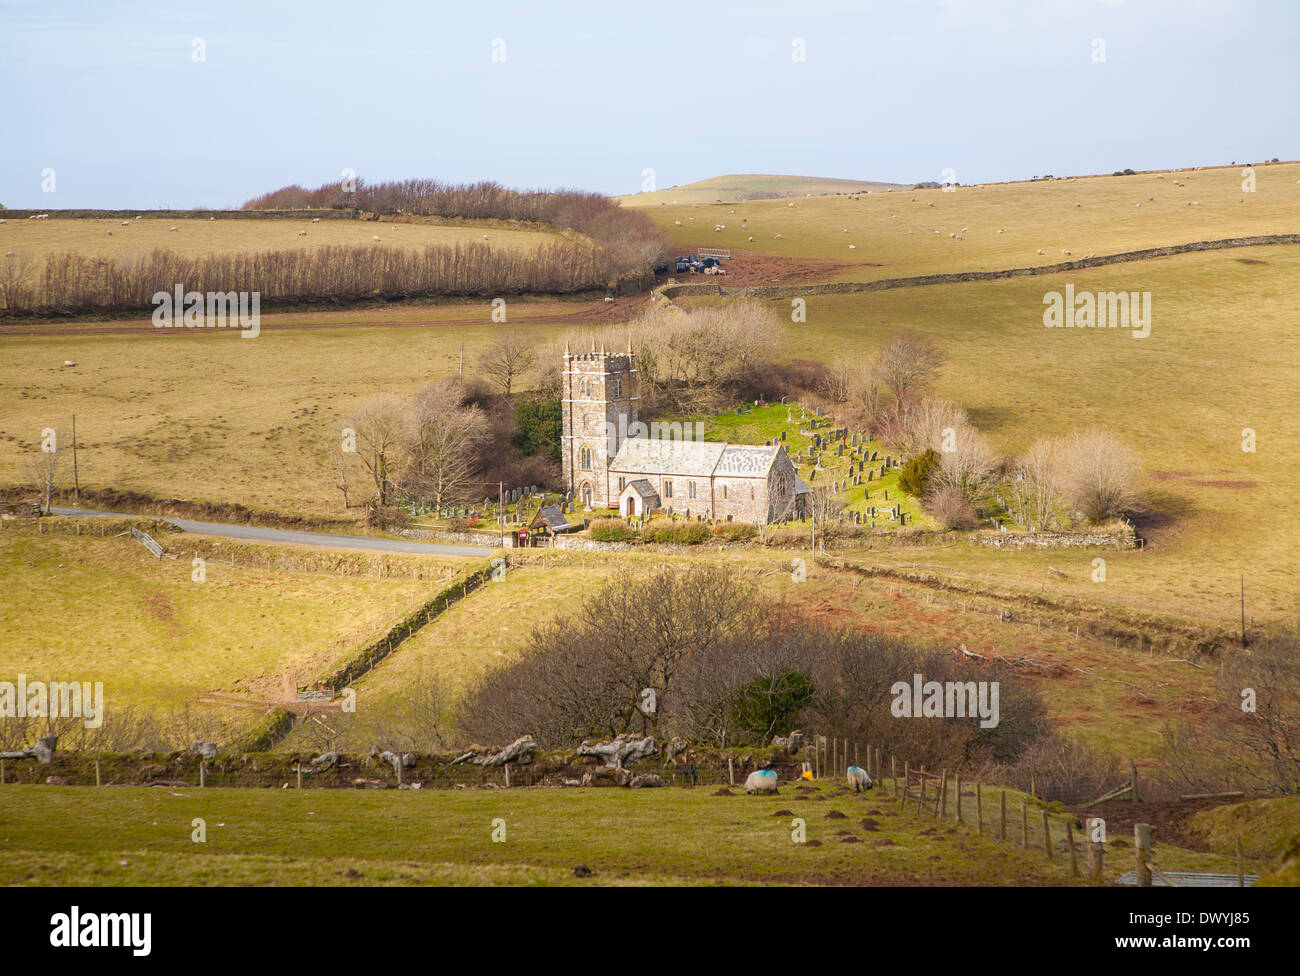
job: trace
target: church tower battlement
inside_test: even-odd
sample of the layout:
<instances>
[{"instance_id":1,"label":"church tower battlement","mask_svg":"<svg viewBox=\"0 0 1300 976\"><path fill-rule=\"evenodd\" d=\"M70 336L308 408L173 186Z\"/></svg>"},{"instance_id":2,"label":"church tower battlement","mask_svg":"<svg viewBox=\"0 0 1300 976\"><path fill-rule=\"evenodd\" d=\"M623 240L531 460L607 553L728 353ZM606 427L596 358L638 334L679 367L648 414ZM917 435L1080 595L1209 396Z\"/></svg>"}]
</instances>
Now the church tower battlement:
<instances>
[{"instance_id":1,"label":"church tower battlement","mask_svg":"<svg viewBox=\"0 0 1300 976\"><path fill-rule=\"evenodd\" d=\"M607 353L603 347L598 352L593 341L591 353L572 354L566 344L563 362L562 389L562 464L564 481L576 504L599 507L617 504L616 498L611 497L608 472L609 465L626 439L629 427L637 421L638 397L635 358L630 346L625 353Z\"/></svg>"}]
</instances>

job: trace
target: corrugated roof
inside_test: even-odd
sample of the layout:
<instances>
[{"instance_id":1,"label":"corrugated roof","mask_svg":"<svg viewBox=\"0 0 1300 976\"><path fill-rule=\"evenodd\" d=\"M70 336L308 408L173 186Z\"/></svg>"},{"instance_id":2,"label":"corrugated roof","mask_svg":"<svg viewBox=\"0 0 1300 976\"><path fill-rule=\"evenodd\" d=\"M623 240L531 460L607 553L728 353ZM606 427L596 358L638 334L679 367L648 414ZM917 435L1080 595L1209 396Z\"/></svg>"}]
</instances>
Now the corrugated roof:
<instances>
[{"instance_id":1,"label":"corrugated roof","mask_svg":"<svg viewBox=\"0 0 1300 976\"><path fill-rule=\"evenodd\" d=\"M610 470L615 473L654 474L707 477L712 474L727 445L716 442L673 440L661 440L639 437L626 440L611 463Z\"/></svg>"}]
</instances>

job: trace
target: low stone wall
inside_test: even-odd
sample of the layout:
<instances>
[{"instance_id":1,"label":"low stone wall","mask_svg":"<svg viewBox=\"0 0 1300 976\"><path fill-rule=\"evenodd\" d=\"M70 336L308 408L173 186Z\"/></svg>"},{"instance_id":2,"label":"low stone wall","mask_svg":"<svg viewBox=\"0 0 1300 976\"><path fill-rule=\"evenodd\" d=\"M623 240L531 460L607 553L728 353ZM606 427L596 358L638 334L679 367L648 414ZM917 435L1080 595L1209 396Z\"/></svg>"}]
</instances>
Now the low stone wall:
<instances>
[{"instance_id":1,"label":"low stone wall","mask_svg":"<svg viewBox=\"0 0 1300 976\"><path fill-rule=\"evenodd\" d=\"M976 541L983 545L1001 549L1031 549L1102 548L1116 550L1127 550L1139 548L1139 541L1132 529L1125 532L1052 532L1030 533L1021 532L993 533L982 533L975 536Z\"/></svg>"},{"instance_id":2,"label":"low stone wall","mask_svg":"<svg viewBox=\"0 0 1300 976\"><path fill-rule=\"evenodd\" d=\"M403 538L441 543L482 547L493 549L503 548L500 532L484 532L469 530L460 531L447 529L420 527L422 528L402 529L395 533ZM514 548L514 533L507 532L504 538L504 548Z\"/></svg>"}]
</instances>

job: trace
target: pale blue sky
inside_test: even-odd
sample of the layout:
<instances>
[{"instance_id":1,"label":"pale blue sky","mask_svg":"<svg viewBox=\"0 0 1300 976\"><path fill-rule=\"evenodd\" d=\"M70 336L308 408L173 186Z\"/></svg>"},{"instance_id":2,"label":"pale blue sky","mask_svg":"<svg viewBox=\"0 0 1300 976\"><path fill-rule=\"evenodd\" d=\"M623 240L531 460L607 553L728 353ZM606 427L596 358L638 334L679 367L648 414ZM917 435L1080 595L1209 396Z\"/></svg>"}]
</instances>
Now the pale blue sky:
<instances>
[{"instance_id":1,"label":"pale blue sky","mask_svg":"<svg viewBox=\"0 0 1300 976\"><path fill-rule=\"evenodd\" d=\"M963 182L1300 157L1300 4L1290 0L1025 0L865 0L858 2L555 2L160 2L0 0L0 82L3 92L0 202L11 207L227 206L288 183L320 184L350 166L370 181L425 175L454 181L492 179L517 187L573 186L610 193L635 192L650 167L660 188L730 172L767 172L908 182L935 179L949 166ZM54 168L56 192L41 192L41 173ZM806 62L791 59L795 38L806 41ZM193 39L204 40L206 61L192 61ZM505 63L491 60L496 38L505 41ZM1094 38L1105 39L1105 62L1093 60Z\"/></svg>"}]
</instances>

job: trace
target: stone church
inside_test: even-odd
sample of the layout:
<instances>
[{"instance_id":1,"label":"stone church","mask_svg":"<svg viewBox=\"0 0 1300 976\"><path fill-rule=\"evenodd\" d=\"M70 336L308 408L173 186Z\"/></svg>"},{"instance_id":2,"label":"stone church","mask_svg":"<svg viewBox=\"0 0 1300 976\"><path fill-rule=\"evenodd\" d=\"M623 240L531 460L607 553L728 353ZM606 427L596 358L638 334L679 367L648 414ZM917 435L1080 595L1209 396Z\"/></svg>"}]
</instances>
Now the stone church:
<instances>
[{"instance_id":1,"label":"stone church","mask_svg":"<svg viewBox=\"0 0 1300 976\"><path fill-rule=\"evenodd\" d=\"M572 354L566 346L562 379L562 461L564 481L576 504L588 508L616 508L621 516L640 516L660 512L759 523L795 516L807 489L782 445L755 446L687 439L688 432L673 424L671 432L682 436L655 436L663 425L647 427L638 420L637 372L634 354L597 351L594 346L589 354Z\"/></svg>"}]
</instances>

